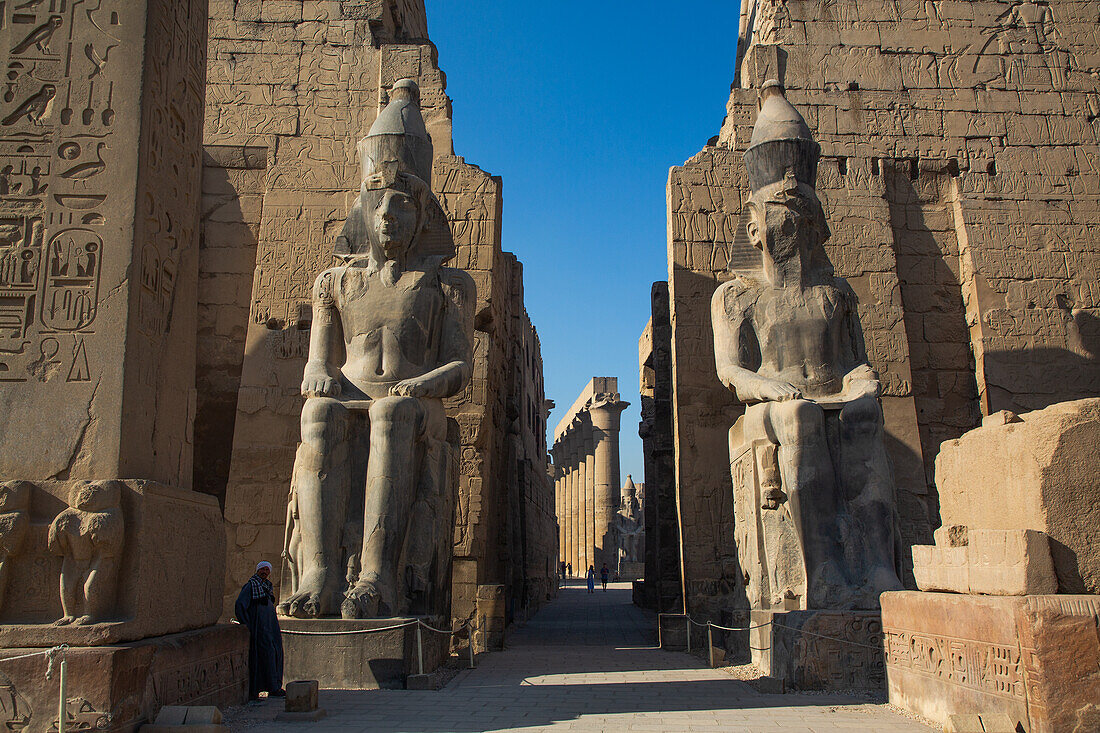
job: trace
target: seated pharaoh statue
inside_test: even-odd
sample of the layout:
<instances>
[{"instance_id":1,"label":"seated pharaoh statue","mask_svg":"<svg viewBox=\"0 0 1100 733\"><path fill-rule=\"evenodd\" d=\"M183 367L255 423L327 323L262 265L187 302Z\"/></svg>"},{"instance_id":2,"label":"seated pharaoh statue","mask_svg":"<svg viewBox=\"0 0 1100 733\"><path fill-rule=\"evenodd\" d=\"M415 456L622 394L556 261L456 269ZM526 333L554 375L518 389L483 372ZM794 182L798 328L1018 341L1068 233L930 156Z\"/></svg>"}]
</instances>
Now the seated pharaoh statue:
<instances>
[{"instance_id":1,"label":"seated pharaoh statue","mask_svg":"<svg viewBox=\"0 0 1100 733\"><path fill-rule=\"evenodd\" d=\"M752 244L762 252L763 271L742 271L716 289L711 303L717 375L747 408L730 432L730 454L735 496L738 552L752 607L783 609L876 609L880 592L900 589L893 471L885 449L879 378L867 362L855 295L845 280L836 276L823 244L831 236L815 186L820 149L800 114L788 102L778 81L764 83L752 138L744 156L751 192L747 205L747 235Z\"/></svg>"},{"instance_id":2,"label":"seated pharaoh statue","mask_svg":"<svg viewBox=\"0 0 1100 733\"><path fill-rule=\"evenodd\" d=\"M305 618L336 616L366 618L416 614L448 615L456 472L442 400L462 391L471 377L472 310L475 296L474 282L466 272L441 265L455 253L447 220L429 185L433 153L419 107L419 90L412 80L401 80L391 90L389 102L358 147L362 165L361 189L334 250L343 263L321 273L314 283L309 353L301 389L306 398L301 417L302 438L295 461L288 511L286 555L291 588L278 608L281 614Z\"/></svg>"}]
</instances>

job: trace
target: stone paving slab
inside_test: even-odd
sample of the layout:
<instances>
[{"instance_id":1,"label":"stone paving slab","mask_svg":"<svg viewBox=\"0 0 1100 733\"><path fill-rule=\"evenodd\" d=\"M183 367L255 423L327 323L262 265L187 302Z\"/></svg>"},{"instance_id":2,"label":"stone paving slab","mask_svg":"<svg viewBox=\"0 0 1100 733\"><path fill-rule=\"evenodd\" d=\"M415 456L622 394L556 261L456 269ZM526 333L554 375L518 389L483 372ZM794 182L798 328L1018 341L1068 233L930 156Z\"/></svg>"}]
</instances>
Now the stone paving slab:
<instances>
[{"instance_id":1,"label":"stone paving slab","mask_svg":"<svg viewBox=\"0 0 1100 733\"><path fill-rule=\"evenodd\" d=\"M477 669L463 671L442 691L321 691L321 705L329 715L318 723L277 723L272 719L281 708L281 700L229 711L226 719L232 731L261 730L276 733L396 733L413 730L423 733L502 731L630 731L634 733L733 731L835 733L839 731L889 733L928 733L933 730L884 706L846 695L804 694L767 695L721 669L709 670L693 655L656 649L653 616L631 605L629 584L613 584L606 593L587 594L583 588L569 587L522 628L510 634L506 651L479 656Z\"/></svg>"}]
</instances>

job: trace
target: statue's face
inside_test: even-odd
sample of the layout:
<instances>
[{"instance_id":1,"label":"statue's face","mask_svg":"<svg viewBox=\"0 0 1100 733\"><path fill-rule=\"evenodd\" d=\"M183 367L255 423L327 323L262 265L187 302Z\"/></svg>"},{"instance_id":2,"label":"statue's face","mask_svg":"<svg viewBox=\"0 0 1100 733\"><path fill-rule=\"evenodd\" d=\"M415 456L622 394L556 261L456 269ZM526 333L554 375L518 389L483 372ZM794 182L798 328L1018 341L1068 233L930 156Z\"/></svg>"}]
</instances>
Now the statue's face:
<instances>
[{"instance_id":1,"label":"statue's face","mask_svg":"<svg viewBox=\"0 0 1100 733\"><path fill-rule=\"evenodd\" d=\"M410 195L395 189L386 189L383 193L371 215L371 226L376 242L388 259L394 259L404 254L409 248L417 229L418 211L415 201Z\"/></svg>"},{"instance_id":2,"label":"statue's face","mask_svg":"<svg viewBox=\"0 0 1100 733\"><path fill-rule=\"evenodd\" d=\"M774 261L780 263L799 255L800 251L812 251L822 243L828 234L821 205L812 190L801 185L793 189L764 189L755 196L748 225L749 240Z\"/></svg>"}]
</instances>

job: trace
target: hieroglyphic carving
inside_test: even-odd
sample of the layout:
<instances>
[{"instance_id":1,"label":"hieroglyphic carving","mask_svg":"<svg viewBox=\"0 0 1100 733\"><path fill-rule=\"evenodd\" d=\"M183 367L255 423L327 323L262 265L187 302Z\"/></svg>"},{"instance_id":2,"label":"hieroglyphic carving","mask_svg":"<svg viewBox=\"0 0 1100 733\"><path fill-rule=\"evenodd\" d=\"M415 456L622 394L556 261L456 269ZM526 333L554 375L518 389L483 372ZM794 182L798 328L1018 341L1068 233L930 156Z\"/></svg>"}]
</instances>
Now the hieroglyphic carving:
<instances>
[{"instance_id":1,"label":"hieroglyphic carving","mask_svg":"<svg viewBox=\"0 0 1100 733\"><path fill-rule=\"evenodd\" d=\"M154 696L159 706L169 705L196 704L206 698L217 698L220 692L239 686L242 679L247 677L248 659L246 650L234 650L223 654L193 661L158 671L153 675L152 682Z\"/></svg>"},{"instance_id":2,"label":"hieroglyphic carving","mask_svg":"<svg viewBox=\"0 0 1100 733\"><path fill-rule=\"evenodd\" d=\"M886 665L918 674L940 678L952 683L995 695L1024 699L1026 695L1026 680L1019 647L929 634L889 630L885 633Z\"/></svg>"}]
</instances>

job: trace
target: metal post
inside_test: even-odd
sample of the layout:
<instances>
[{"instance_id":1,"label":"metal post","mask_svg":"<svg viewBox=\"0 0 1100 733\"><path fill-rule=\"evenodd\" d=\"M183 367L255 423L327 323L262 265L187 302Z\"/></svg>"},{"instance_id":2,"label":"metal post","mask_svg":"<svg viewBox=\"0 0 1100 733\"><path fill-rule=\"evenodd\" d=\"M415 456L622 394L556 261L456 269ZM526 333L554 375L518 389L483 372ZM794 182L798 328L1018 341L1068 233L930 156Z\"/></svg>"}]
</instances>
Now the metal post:
<instances>
[{"instance_id":1,"label":"metal post","mask_svg":"<svg viewBox=\"0 0 1100 733\"><path fill-rule=\"evenodd\" d=\"M469 668L471 669L475 668L474 637L473 631L471 628L468 633L469 664Z\"/></svg>"},{"instance_id":2,"label":"metal post","mask_svg":"<svg viewBox=\"0 0 1100 733\"><path fill-rule=\"evenodd\" d=\"M690 653L691 651L691 638L690 634L691 628L691 621L690 617L685 614L686 632L686 638L687 652Z\"/></svg>"},{"instance_id":3,"label":"metal post","mask_svg":"<svg viewBox=\"0 0 1100 733\"><path fill-rule=\"evenodd\" d=\"M59 685L59 700L58 723L58 729L59 733L65 733L67 728L66 701L66 679L67 663L63 655L60 662Z\"/></svg>"},{"instance_id":4,"label":"metal post","mask_svg":"<svg viewBox=\"0 0 1100 733\"><path fill-rule=\"evenodd\" d=\"M421 623L418 619L416 627L417 652L418 660L418 668L420 676L424 674L422 639Z\"/></svg>"},{"instance_id":5,"label":"metal post","mask_svg":"<svg viewBox=\"0 0 1100 733\"><path fill-rule=\"evenodd\" d=\"M658 628L658 648L663 648L662 622L662 618L664 614L657 614Z\"/></svg>"},{"instance_id":6,"label":"metal post","mask_svg":"<svg viewBox=\"0 0 1100 733\"><path fill-rule=\"evenodd\" d=\"M707 627L708 647L708 661L710 669L715 667L714 655L713 636L712 634L713 628L708 621Z\"/></svg>"}]
</instances>

